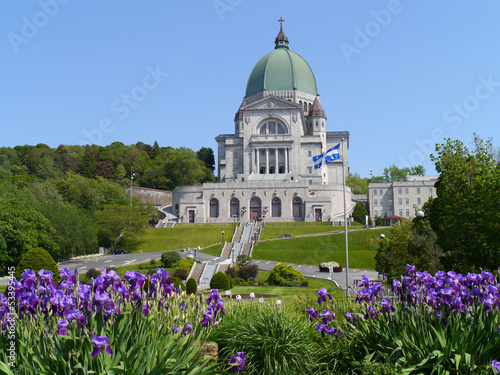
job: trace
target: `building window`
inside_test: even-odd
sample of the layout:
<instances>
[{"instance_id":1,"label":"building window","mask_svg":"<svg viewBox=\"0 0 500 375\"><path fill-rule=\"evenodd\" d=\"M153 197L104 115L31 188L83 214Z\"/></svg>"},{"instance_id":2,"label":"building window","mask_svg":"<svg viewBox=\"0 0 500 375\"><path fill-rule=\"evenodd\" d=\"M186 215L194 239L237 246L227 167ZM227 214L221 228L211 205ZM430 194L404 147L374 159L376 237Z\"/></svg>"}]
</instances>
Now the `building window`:
<instances>
[{"instance_id":1,"label":"building window","mask_svg":"<svg viewBox=\"0 0 500 375\"><path fill-rule=\"evenodd\" d=\"M401 209L399 209L399 216L402 216L403 214L403 210Z\"/></svg>"},{"instance_id":2,"label":"building window","mask_svg":"<svg viewBox=\"0 0 500 375\"><path fill-rule=\"evenodd\" d=\"M408 194L409 193L409 189L407 188L405 188L405 194Z\"/></svg>"},{"instance_id":3,"label":"building window","mask_svg":"<svg viewBox=\"0 0 500 375\"><path fill-rule=\"evenodd\" d=\"M406 209L406 217L409 217L410 213L409 209Z\"/></svg>"},{"instance_id":4,"label":"building window","mask_svg":"<svg viewBox=\"0 0 500 375\"><path fill-rule=\"evenodd\" d=\"M219 217L219 201L216 199L214 198L210 200L210 216L211 218L215 218Z\"/></svg>"},{"instance_id":5,"label":"building window","mask_svg":"<svg viewBox=\"0 0 500 375\"><path fill-rule=\"evenodd\" d=\"M308 157L311 157L312 155L312 151L308 151Z\"/></svg>"},{"instance_id":6,"label":"building window","mask_svg":"<svg viewBox=\"0 0 500 375\"><path fill-rule=\"evenodd\" d=\"M287 134L288 132L286 126L278 122L274 121L270 121L266 123L265 123L260 127L259 134L263 135L270 134Z\"/></svg>"},{"instance_id":7,"label":"building window","mask_svg":"<svg viewBox=\"0 0 500 375\"><path fill-rule=\"evenodd\" d=\"M398 198L400 199L398 201L401 206L402 203L402 198Z\"/></svg>"},{"instance_id":8,"label":"building window","mask_svg":"<svg viewBox=\"0 0 500 375\"><path fill-rule=\"evenodd\" d=\"M374 196L375 195L377 195L377 191L375 188L373 191Z\"/></svg>"},{"instance_id":9,"label":"building window","mask_svg":"<svg viewBox=\"0 0 500 375\"><path fill-rule=\"evenodd\" d=\"M408 205L409 205L409 198L405 198L405 204Z\"/></svg>"},{"instance_id":10,"label":"building window","mask_svg":"<svg viewBox=\"0 0 500 375\"><path fill-rule=\"evenodd\" d=\"M312 180L309 180L309 185L312 185Z\"/></svg>"},{"instance_id":11,"label":"building window","mask_svg":"<svg viewBox=\"0 0 500 375\"><path fill-rule=\"evenodd\" d=\"M389 207L392 208L393 204L393 200L389 199L388 202ZM381 200L381 204L382 206L382 202Z\"/></svg>"},{"instance_id":12,"label":"building window","mask_svg":"<svg viewBox=\"0 0 500 375\"><path fill-rule=\"evenodd\" d=\"M419 205L420 207L421 203L421 198L419 198L421 197L417 198L417 205Z\"/></svg>"},{"instance_id":13,"label":"building window","mask_svg":"<svg viewBox=\"0 0 500 375\"><path fill-rule=\"evenodd\" d=\"M378 215L378 210L374 210L374 216L377 217Z\"/></svg>"},{"instance_id":14,"label":"building window","mask_svg":"<svg viewBox=\"0 0 500 375\"><path fill-rule=\"evenodd\" d=\"M374 199L374 206L377 206L377 199Z\"/></svg>"},{"instance_id":15,"label":"building window","mask_svg":"<svg viewBox=\"0 0 500 375\"><path fill-rule=\"evenodd\" d=\"M417 190L417 194L420 194L420 187L418 187Z\"/></svg>"},{"instance_id":16,"label":"building window","mask_svg":"<svg viewBox=\"0 0 500 375\"><path fill-rule=\"evenodd\" d=\"M309 174L312 174L312 167L308 167L308 170Z\"/></svg>"},{"instance_id":17,"label":"building window","mask_svg":"<svg viewBox=\"0 0 500 375\"><path fill-rule=\"evenodd\" d=\"M429 187L429 193L433 194L431 193L433 193L433 188L431 187Z\"/></svg>"},{"instance_id":18,"label":"building window","mask_svg":"<svg viewBox=\"0 0 500 375\"><path fill-rule=\"evenodd\" d=\"M398 194L402 194L402 188L398 188Z\"/></svg>"},{"instance_id":19,"label":"building window","mask_svg":"<svg viewBox=\"0 0 500 375\"><path fill-rule=\"evenodd\" d=\"M383 194L383 190L381 189L380 188L379 192L382 197Z\"/></svg>"},{"instance_id":20,"label":"building window","mask_svg":"<svg viewBox=\"0 0 500 375\"><path fill-rule=\"evenodd\" d=\"M279 198L275 197L272 201L272 217L281 217L281 201Z\"/></svg>"},{"instance_id":21,"label":"building window","mask_svg":"<svg viewBox=\"0 0 500 375\"><path fill-rule=\"evenodd\" d=\"M293 213L293 217L302 217L303 215L303 206L302 199L298 197L295 197L293 200L293 205L292 209Z\"/></svg>"},{"instance_id":22,"label":"building window","mask_svg":"<svg viewBox=\"0 0 500 375\"><path fill-rule=\"evenodd\" d=\"M232 198L230 202L230 209L231 217L239 217L239 200L236 198Z\"/></svg>"}]
</instances>

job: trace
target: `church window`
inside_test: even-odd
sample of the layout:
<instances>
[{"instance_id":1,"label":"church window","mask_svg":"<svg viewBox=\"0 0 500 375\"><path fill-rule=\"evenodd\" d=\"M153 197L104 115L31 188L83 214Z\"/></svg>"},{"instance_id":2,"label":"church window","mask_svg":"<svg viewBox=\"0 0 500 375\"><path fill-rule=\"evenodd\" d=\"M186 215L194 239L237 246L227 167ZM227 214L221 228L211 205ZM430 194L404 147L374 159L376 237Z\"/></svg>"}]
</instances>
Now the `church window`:
<instances>
[{"instance_id":1,"label":"church window","mask_svg":"<svg viewBox=\"0 0 500 375\"><path fill-rule=\"evenodd\" d=\"M315 122L315 126L317 129L318 125L318 121Z\"/></svg>"},{"instance_id":2,"label":"church window","mask_svg":"<svg viewBox=\"0 0 500 375\"><path fill-rule=\"evenodd\" d=\"M307 112L307 103L305 102L303 103L304 107L303 110L304 108L304 112Z\"/></svg>"},{"instance_id":3,"label":"church window","mask_svg":"<svg viewBox=\"0 0 500 375\"><path fill-rule=\"evenodd\" d=\"M287 134L288 132L287 127L284 125L278 122L274 121L269 121L260 126L259 133L260 135L275 134Z\"/></svg>"},{"instance_id":4,"label":"church window","mask_svg":"<svg viewBox=\"0 0 500 375\"><path fill-rule=\"evenodd\" d=\"M261 127L260 132L260 134L263 135L267 134L266 133L266 124L265 124Z\"/></svg>"},{"instance_id":5,"label":"church window","mask_svg":"<svg viewBox=\"0 0 500 375\"><path fill-rule=\"evenodd\" d=\"M280 172L277 172L281 174L285 173L284 170L284 166L279 166L278 171Z\"/></svg>"},{"instance_id":6,"label":"church window","mask_svg":"<svg viewBox=\"0 0 500 375\"><path fill-rule=\"evenodd\" d=\"M303 215L303 208L302 199L298 197L294 198L293 201L292 205L293 205L292 209L293 213L293 217L302 217Z\"/></svg>"},{"instance_id":7,"label":"church window","mask_svg":"<svg viewBox=\"0 0 500 375\"><path fill-rule=\"evenodd\" d=\"M268 134L276 134L276 123L274 122L270 122L266 125L268 125Z\"/></svg>"},{"instance_id":8,"label":"church window","mask_svg":"<svg viewBox=\"0 0 500 375\"><path fill-rule=\"evenodd\" d=\"M286 130L284 126L278 123L277 126L277 134L286 134Z\"/></svg>"},{"instance_id":9,"label":"church window","mask_svg":"<svg viewBox=\"0 0 500 375\"><path fill-rule=\"evenodd\" d=\"M211 218L215 218L219 217L219 201L216 199L214 198L210 200L210 216Z\"/></svg>"},{"instance_id":10,"label":"church window","mask_svg":"<svg viewBox=\"0 0 500 375\"><path fill-rule=\"evenodd\" d=\"M312 185L312 180L309 180L309 185Z\"/></svg>"},{"instance_id":11,"label":"church window","mask_svg":"<svg viewBox=\"0 0 500 375\"><path fill-rule=\"evenodd\" d=\"M312 151L308 151L308 157L311 157L312 155Z\"/></svg>"},{"instance_id":12,"label":"church window","mask_svg":"<svg viewBox=\"0 0 500 375\"><path fill-rule=\"evenodd\" d=\"M308 167L308 173L311 174L312 174L312 167Z\"/></svg>"},{"instance_id":13,"label":"church window","mask_svg":"<svg viewBox=\"0 0 500 375\"><path fill-rule=\"evenodd\" d=\"M275 197L272 201L272 217L281 217L281 201L279 198Z\"/></svg>"},{"instance_id":14,"label":"church window","mask_svg":"<svg viewBox=\"0 0 500 375\"><path fill-rule=\"evenodd\" d=\"M239 215L239 200L236 198L232 198L230 202L230 207L231 217L238 217Z\"/></svg>"}]
</instances>

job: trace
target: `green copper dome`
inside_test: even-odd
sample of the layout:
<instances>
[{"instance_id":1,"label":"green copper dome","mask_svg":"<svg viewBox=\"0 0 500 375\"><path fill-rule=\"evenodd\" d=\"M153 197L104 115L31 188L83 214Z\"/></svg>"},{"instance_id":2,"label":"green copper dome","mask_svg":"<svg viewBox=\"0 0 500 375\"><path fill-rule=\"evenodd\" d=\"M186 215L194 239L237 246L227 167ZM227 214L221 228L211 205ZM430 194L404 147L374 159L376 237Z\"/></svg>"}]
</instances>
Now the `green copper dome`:
<instances>
[{"instance_id":1,"label":"green copper dome","mask_svg":"<svg viewBox=\"0 0 500 375\"><path fill-rule=\"evenodd\" d=\"M248 97L256 94L264 90L270 91L281 90L292 90L295 88L300 91L314 95L317 95L317 87L315 77L308 63L298 54L288 49L288 40L281 29L275 42L276 46L274 51L270 52L259 60L253 69L248 80L245 97Z\"/></svg>"}]
</instances>

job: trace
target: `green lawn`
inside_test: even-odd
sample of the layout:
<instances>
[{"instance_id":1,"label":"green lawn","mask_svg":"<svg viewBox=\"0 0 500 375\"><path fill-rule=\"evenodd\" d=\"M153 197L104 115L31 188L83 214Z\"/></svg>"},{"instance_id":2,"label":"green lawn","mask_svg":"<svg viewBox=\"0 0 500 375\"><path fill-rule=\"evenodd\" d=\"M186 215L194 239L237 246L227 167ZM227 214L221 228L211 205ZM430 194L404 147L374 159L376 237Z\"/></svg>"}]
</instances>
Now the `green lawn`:
<instances>
[{"instance_id":1,"label":"green lawn","mask_svg":"<svg viewBox=\"0 0 500 375\"><path fill-rule=\"evenodd\" d=\"M329 235L294 238L272 241L260 242L254 248L252 256L253 259L277 261L283 261L300 264L317 265L324 261L337 261L341 266L345 267L345 244L344 233L339 233ZM354 231L348 232L349 244L349 265L354 268L369 269L375 269L375 261L374 259L378 245L379 237L381 233L390 236L391 228L385 228L383 229L378 229Z\"/></svg>"},{"instance_id":2,"label":"green lawn","mask_svg":"<svg viewBox=\"0 0 500 375\"><path fill-rule=\"evenodd\" d=\"M222 240L222 236L221 232L224 231L224 240L231 240L235 229L231 226L224 226L209 224L195 224L177 225L173 228L162 228L146 229L143 238L136 242L121 241L117 246L119 248L123 247L128 251L133 253L141 251L146 252L177 250L189 247L193 248L198 246L204 247L216 244L220 244Z\"/></svg>"},{"instance_id":3,"label":"green lawn","mask_svg":"<svg viewBox=\"0 0 500 375\"><path fill-rule=\"evenodd\" d=\"M293 236L322 233L343 230L344 226L332 226L330 222L292 222L288 223L266 223L265 227L262 231L260 239L263 240L268 239L279 238L283 234L289 234ZM348 228L351 229L358 229L362 227L361 224L355 223Z\"/></svg>"}]
</instances>

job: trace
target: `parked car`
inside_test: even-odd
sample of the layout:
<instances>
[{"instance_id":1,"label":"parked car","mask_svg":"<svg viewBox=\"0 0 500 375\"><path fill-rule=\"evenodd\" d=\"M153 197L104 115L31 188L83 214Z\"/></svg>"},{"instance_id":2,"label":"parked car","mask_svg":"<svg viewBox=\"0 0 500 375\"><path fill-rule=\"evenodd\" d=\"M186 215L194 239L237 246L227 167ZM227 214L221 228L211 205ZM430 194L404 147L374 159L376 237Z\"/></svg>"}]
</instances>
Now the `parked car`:
<instances>
[{"instance_id":1,"label":"parked car","mask_svg":"<svg viewBox=\"0 0 500 375\"><path fill-rule=\"evenodd\" d=\"M125 249L122 248L114 250L112 254L114 255L121 254L125 254L128 252Z\"/></svg>"},{"instance_id":2,"label":"parked car","mask_svg":"<svg viewBox=\"0 0 500 375\"><path fill-rule=\"evenodd\" d=\"M186 258L188 258L195 259L195 255L194 252L189 252L186 254Z\"/></svg>"},{"instance_id":3,"label":"parked car","mask_svg":"<svg viewBox=\"0 0 500 375\"><path fill-rule=\"evenodd\" d=\"M366 229L372 228L372 226L370 225L364 225L363 228Z\"/></svg>"},{"instance_id":4,"label":"parked car","mask_svg":"<svg viewBox=\"0 0 500 375\"><path fill-rule=\"evenodd\" d=\"M292 237L290 234L283 234L278 238L287 238Z\"/></svg>"}]
</instances>

